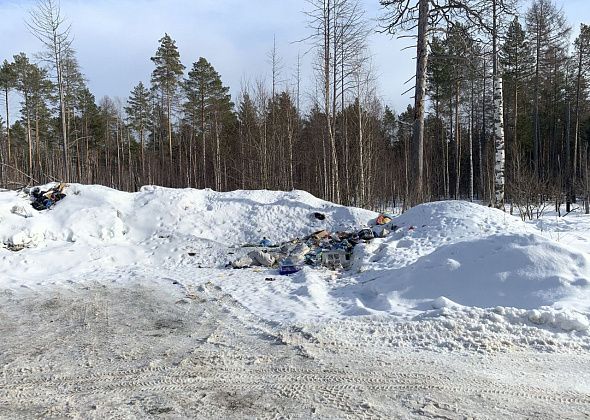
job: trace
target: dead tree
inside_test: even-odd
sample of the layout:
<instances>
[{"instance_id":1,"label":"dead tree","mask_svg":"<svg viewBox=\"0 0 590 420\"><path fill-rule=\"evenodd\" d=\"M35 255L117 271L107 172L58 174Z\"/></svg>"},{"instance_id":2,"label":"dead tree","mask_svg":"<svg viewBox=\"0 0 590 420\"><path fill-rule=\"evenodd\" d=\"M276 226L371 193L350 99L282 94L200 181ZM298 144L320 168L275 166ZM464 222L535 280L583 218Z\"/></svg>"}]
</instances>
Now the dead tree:
<instances>
[{"instance_id":1,"label":"dead tree","mask_svg":"<svg viewBox=\"0 0 590 420\"><path fill-rule=\"evenodd\" d=\"M414 115L412 142L412 168L415 181L411 198L412 204L417 204L425 200L424 193L423 177L424 165L424 129L426 73L428 61L428 39L432 31L438 28L441 23L448 24L463 20L476 30L491 33L491 28L486 19L490 6L489 1L483 0L380 0L380 4L385 8L385 14L382 18L385 25L385 30L392 34L402 31L413 32L417 29L417 40L416 49L417 53ZM498 0L499 4L504 4L503 0Z\"/></svg>"},{"instance_id":2,"label":"dead tree","mask_svg":"<svg viewBox=\"0 0 590 420\"><path fill-rule=\"evenodd\" d=\"M35 37L40 40L45 48L44 57L47 61L51 63L56 75L59 98L61 125L64 180L69 180L69 174L68 139L65 98L65 83L63 75L63 62L66 55L71 49L72 40L70 34L71 25L66 24L65 19L61 13L60 5L58 0L39 0L35 9L30 12L30 18L27 25Z\"/></svg>"}]
</instances>

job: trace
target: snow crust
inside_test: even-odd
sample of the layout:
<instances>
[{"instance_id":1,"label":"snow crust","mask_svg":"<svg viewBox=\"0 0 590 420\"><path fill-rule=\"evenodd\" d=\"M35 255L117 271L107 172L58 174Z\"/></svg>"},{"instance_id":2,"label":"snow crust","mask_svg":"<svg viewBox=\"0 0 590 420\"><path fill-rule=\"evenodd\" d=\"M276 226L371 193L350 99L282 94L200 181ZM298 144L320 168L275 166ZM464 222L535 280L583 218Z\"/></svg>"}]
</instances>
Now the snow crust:
<instances>
[{"instance_id":1,"label":"snow crust","mask_svg":"<svg viewBox=\"0 0 590 420\"><path fill-rule=\"evenodd\" d=\"M318 199L305 192L239 191L220 193L210 190L174 189L146 186L136 193L125 193L104 187L72 184L64 191L68 196L48 211L38 212L31 208L26 194L0 191L0 289L13 293L23 289L38 291L86 282L123 284L140 279L158 279L154 287L163 288L172 281L189 291L202 284L213 283L259 316L283 323L304 323L362 318L417 323L433 319L450 332L479 320L475 329L486 328L505 335L532 329L555 335L554 339L589 341L590 333L590 263L587 244L590 237L590 223L587 217L568 218L566 223L547 218L544 225L526 223L501 211L462 201L435 202L419 206L393 219L394 231L387 237L356 246L353 267L344 273L306 267L292 276L279 276L276 270L263 268L232 270L223 267L243 251L242 244L257 243L265 236L276 244L322 229L333 231L361 229L378 215L368 210L340 206ZM326 214L325 221L314 218L313 212ZM16 245L26 247L18 253L7 249Z\"/></svg>"}]
</instances>

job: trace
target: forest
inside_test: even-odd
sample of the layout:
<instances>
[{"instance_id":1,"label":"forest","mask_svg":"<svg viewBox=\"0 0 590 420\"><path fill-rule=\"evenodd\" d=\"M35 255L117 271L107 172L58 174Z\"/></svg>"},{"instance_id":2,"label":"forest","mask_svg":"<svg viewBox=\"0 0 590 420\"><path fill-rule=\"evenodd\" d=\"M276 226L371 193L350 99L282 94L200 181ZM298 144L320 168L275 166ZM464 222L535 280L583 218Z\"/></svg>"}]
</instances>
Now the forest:
<instances>
[{"instance_id":1,"label":"forest","mask_svg":"<svg viewBox=\"0 0 590 420\"><path fill-rule=\"evenodd\" d=\"M26 24L39 41L39 53L32 57L18 51L11 57L0 57L0 89L4 104L0 119L0 187L12 189L53 181L100 184L131 192L149 184L180 188L303 190L330 201L367 208L409 207L420 202L448 199L464 199L497 206L508 206L531 218L549 203L590 208L590 104L588 94L590 62L590 27L571 28L563 11L551 0L533 0L524 5L510 0L380 0L382 14L378 23L370 22L359 0L310 0L304 3L308 25L308 44L313 57L314 87L302 87L301 64L292 72L285 70L276 45L268 52L270 79L243 85L235 98L207 57L184 61L173 37L174 27L162 35L152 57L153 71L129 90L125 100L93 96L76 56L75 41L66 13L56 0L40 0L31 11ZM368 36L377 30L383 36L405 36L416 51L416 74L409 85L408 108L397 111L380 99L377 73L372 65ZM379 69L386 77L392 69Z\"/></svg>"}]
</instances>

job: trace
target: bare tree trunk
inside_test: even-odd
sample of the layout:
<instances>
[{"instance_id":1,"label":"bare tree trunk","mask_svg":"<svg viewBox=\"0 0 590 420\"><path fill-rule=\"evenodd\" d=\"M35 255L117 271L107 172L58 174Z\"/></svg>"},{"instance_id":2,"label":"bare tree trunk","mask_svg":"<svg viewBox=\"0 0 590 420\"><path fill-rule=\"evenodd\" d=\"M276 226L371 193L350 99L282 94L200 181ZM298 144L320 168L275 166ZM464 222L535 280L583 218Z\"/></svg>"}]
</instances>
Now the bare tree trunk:
<instances>
[{"instance_id":1,"label":"bare tree trunk","mask_svg":"<svg viewBox=\"0 0 590 420\"><path fill-rule=\"evenodd\" d=\"M24 93L25 106L26 110L26 122L27 132L28 158L27 163L28 161L28 171L27 176L34 177L33 170L33 154L32 135L31 131L30 110L30 101L27 93Z\"/></svg>"},{"instance_id":2,"label":"bare tree trunk","mask_svg":"<svg viewBox=\"0 0 590 420\"><path fill-rule=\"evenodd\" d=\"M455 100L455 122L456 126L455 133L455 158L456 156L455 169L456 176L455 183L455 199L460 199L460 189L461 167L461 127L459 111L459 103L460 97L459 93L460 89L460 83L458 80L456 85Z\"/></svg>"},{"instance_id":3,"label":"bare tree trunk","mask_svg":"<svg viewBox=\"0 0 590 420\"><path fill-rule=\"evenodd\" d=\"M576 107L575 120L574 135L573 156L571 178L572 178L573 198L575 203L575 193L577 173L578 146L580 119L580 99L581 87L583 56L583 48L582 43L580 43L579 50L577 72L576 95ZM580 36L580 40L583 38Z\"/></svg>"},{"instance_id":4,"label":"bare tree trunk","mask_svg":"<svg viewBox=\"0 0 590 420\"><path fill-rule=\"evenodd\" d=\"M40 124L39 107L39 103L37 102L35 110L35 134L36 164L35 163L36 169L36 173L35 175L37 179L41 179L42 168L41 164L40 135Z\"/></svg>"},{"instance_id":5,"label":"bare tree trunk","mask_svg":"<svg viewBox=\"0 0 590 420\"><path fill-rule=\"evenodd\" d=\"M366 188L365 170L364 149L364 140L363 136L364 128L363 121L362 108L359 99L358 110L358 120L359 153L359 160L360 182L360 205L363 206L366 204L366 194L365 196Z\"/></svg>"},{"instance_id":6,"label":"bare tree trunk","mask_svg":"<svg viewBox=\"0 0 590 420\"><path fill-rule=\"evenodd\" d=\"M11 162L12 158L11 144L10 129L9 103L9 93L8 89L5 89L5 99L6 119L7 135L6 139L7 143L7 158L9 163Z\"/></svg>"},{"instance_id":7,"label":"bare tree trunk","mask_svg":"<svg viewBox=\"0 0 590 420\"><path fill-rule=\"evenodd\" d=\"M571 210L572 196L574 196L573 179L571 157L571 137L570 133L571 119L571 103L568 99L567 113L566 120L566 150L565 181L565 185L566 211L568 214Z\"/></svg>"},{"instance_id":8,"label":"bare tree trunk","mask_svg":"<svg viewBox=\"0 0 590 420\"><path fill-rule=\"evenodd\" d=\"M171 109L171 92L168 92L167 99L167 124L168 134L169 156L169 161L170 165L169 169L170 173L170 183L172 180L173 162L172 139L172 132Z\"/></svg>"},{"instance_id":9,"label":"bare tree trunk","mask_svg":"<svg viewBox=\"0 0 590 420\"><path fill-rule=\"evenodd\" d=\"M428 56L427 36L428 26L429 0L420 0L418 26L417 55L416 80L413 130L412 153L412 158L413 166L412 171L415 178L411 200L411 204L417 204L424 201L423 192L423 161L424 139L424 127L426 84L426 75Z\"/></svg>"},{"instance_id":10,"label":"bare tree trunk","mask_svg":"<svg viewBox=\"0 0 590 420\"><path fill-rule=\"evenodd\" d=\"M65 99L64 86L62 71L62 65L60 56L60 52L56 48L55 61L58 78L58 84L60 103L62 130L62 145L64 176L64 181L68 182L70 178L69 156L68 151L68 138L66 116Z\"/></svg>"},{"instance_id":11,"label":"bare tree trunk","mask_svg":"<svg viewBox=\"0 0 590 420\"><path fill-rule=\"evenodd\" d=\"M205 125L205 103L204 90L201 93L200 103L201 125L202 149L202 188L206 188L206 148Z\"/></svg>"},{"instance_id":12,"label":"bare tree trunk","mask_svg":"<svg viewBox=\"0 0 590 420\"><path fill-rule=\"evenodd\" d=\"M469 198L472 203L474 200L474 178L473 155L473 130L474 108L475 107L474 100L474 79L472 75L471 86L471 99L469 119L469 131L468 135L469 139L469 165L470 169L469 178Z\"/></svg>"},{"instance_id":13,"label":"bare tree trunk","mask_svg":"<svg viewBox=\"0 0 590 420\"><path fill-rule=\"evenodd\" d=\"M537 176L540 176L540 127L539 104L539 73L541 46L540 34L536 34L536 53L535 76L534 99L534 118L533 116L534 129L533 138L534 136L533 150L534 172Z\"/></svg>"}]
</instances>

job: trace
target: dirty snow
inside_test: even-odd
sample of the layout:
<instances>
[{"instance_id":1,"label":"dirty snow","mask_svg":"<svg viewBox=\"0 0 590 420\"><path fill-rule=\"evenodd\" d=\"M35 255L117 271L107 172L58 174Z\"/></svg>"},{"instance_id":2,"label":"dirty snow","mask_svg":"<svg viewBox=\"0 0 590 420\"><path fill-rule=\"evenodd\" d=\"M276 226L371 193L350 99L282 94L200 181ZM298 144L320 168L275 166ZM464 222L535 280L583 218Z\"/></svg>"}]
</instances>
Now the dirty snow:
<instances>
[{"instance_id":1,"label":"dirty snow","mask_svg":"<svg viewBox=\"0 0 590 420\"><path fill-rule=\"evenodd\" d=\"M360 229L376 217L375 212L335 205L304 192L238 191L221 194L210 190L174 189L146 186L136 193L124 193L104 187L71 184L65 191L68 196L48 211L33 211L25 194L0 191L0 317L3 336L11 337L0 346L5 385L0 387L0 416L110 416L127 403L124 417L171 413L180 416L195 416L186 406L195 403L172 398L177 386L188 386L191 373L189 366L199 354L203 363L221 363L218 373L240 371L255 383L287 359L294 368L293 382L279 386L286 395L267 397L263 386L250 412L241 405L231 412L229 393L222 402L201 397L209 415L274 417L296 412L295 417L391 416L398 417L445 416L449 418L523 416L552 418L561 403L571 401L569 418L589 410L590 375L575 376L580 366L587 366L590 343L590 217L575 212L562 219L553 214L529 224L498 210L460 201L423 204L393 219L396 229L387 237L356 246L353 267L345 273L307 267L288 278L266 268L230 270L225 265L246 252L241 245L259 242L264 236L277 244L324 228L330 231ZM376 387L345 382L331 390L322 401L310 390L293 389L302 371L324 384L321 363L341 373L361 358L368 360L340 376L371 382L362 375L385 375ZM114 390L135 378L134 389L152 381L159 389L130 405L106 388L85 388L74 378L106 377ZM512 401L502 410L490 412L490 401L473 401L466 372L486 368L470 380L479 391L501 405L503 394ZM110 402L102 407L78 406L64 396L73 390L86 396L75 400L92 406L90 393L107 393ZM383 367L400 363L424 365L407 377L383 372ZM287 354L263 343L266 333L296 353ZM384 403L376 396L401 387L406 390L397 400ZM269 370L245 372L258 351ZM27 397L54 411L16 409ZM276 412L276 398L289 398L303 405ZM227 382L191 384L221 393ZM537 399L526 407L516 384ZM232 353L235 344L252 348L253 353ZM514 371L525 372L534 379L514 378ZM493 384L499 380L507 394L498 393ZM160 373L173 376L167 389ZM67 348L51 346L70 337ZM315 211L327 215L323 222L312 216ZM454 367L445 373L435 369L444 365ZM104 369L118 369L126 374L109 373ZM481 358L478 367L471 366L474 357ZM242 329L238 339L218 336L237 334ZM63 395L50 390L65 386Z\"/></svg>"}]
</instances>

